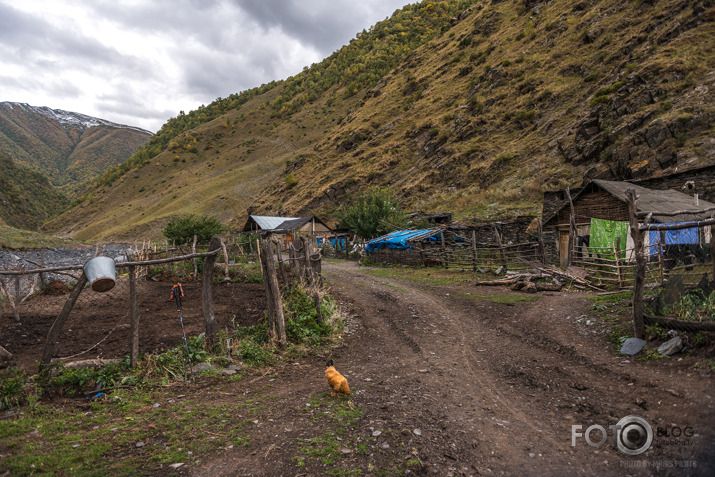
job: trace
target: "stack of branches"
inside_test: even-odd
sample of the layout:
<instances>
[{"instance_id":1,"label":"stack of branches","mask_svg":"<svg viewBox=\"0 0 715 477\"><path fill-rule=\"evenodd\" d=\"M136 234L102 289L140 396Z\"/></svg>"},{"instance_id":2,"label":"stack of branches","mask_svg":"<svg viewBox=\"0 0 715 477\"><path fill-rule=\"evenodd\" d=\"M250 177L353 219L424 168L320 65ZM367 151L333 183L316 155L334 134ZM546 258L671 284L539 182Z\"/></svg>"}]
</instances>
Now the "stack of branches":
<instances>
[{"instance_id":1,"label":"stack of branches","mask_svg":"<svg viewBox=\"0 0 715 477\"><path fill-rule=\"evenodd\" d=\"M533 268L531 271L522 273L512 273L508 272L506 276L501 279L477 282L477 285L494 286L510 286L512 290L523 291L529 293L535 293L539 291L560 291L564 282L568 282L577 288L589 288L598 291L605 291L594 286L586 280L586 271L576 267L570 267L566 270L561 270L552 266L548 266L541 264L532 264ZM545 279L551 279L551 283L541 281Z\"/></svg>"},{"instance_id":2,"label":"stack of branches","mask_svg":"<svg viewBox=\"0 0 715 477\"><path fill-rule=\"evenodd\" d=\"M538 270L535 270L530 272L518 273L507 272L506 276L500 279L484 281L478 281L475 285L492 286L509 286L512 290L521 291L528 293L535 293L541 291L558 291L562 289L563 284L555 279L551 276ZM551 283L543 280L551 278Z\"/></svg>"}]
</instances>

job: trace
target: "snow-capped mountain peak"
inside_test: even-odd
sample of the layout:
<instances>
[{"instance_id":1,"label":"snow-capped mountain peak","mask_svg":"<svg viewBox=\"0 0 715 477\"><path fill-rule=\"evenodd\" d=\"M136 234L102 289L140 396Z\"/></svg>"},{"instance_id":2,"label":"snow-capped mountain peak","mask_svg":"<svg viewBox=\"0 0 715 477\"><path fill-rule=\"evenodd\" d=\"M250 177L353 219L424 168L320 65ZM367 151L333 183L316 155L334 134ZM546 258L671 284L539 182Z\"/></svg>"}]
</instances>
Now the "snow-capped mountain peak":
<instances>
[{"instance_id":1,"label":"snow-capped mountain peak","mask_svg":"<svg viewBox=\"0 0 715 477\"><path fill-rule=\"evenodd\" d=\"M137 127L129 126L116 123L79 113L58 109L54 109L44 106L32 106L26 103L0 102L0 107L3 106L13 109L17 107L27 111L32 112L46 116L62 124L77 126L81 127L85 129L102 125L117 128L124 128L144 132L151 134L151 132Z\"/></svg>"}]
</instances>

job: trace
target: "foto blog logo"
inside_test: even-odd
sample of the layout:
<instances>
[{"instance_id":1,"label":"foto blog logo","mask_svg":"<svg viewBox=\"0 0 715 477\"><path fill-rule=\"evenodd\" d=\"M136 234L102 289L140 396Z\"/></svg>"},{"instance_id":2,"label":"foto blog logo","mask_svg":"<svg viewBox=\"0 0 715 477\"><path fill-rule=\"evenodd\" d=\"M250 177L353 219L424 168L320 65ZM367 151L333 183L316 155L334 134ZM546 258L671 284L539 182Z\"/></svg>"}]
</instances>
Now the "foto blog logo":
<instances>
[{"instance_id":1,"label":"foto blog logo","mask_svg":"<svg viewBox=\"0 0 715 477\"><path fill-rule=\"evenodd\" d=\"M653 428L644 418L632 415L622 418L617 424L607 426L611 431L614 445L623 454L635 456L643 453L650 448L653 441ZM585 431L581 432L584 426L580 425L571 425L571 445L576 447L576 442L578 438L584 438L587 444L597 448L602 446L607 442L609 434L606 428L597 424L588 427Z\"/></svg>"}]
</instances>

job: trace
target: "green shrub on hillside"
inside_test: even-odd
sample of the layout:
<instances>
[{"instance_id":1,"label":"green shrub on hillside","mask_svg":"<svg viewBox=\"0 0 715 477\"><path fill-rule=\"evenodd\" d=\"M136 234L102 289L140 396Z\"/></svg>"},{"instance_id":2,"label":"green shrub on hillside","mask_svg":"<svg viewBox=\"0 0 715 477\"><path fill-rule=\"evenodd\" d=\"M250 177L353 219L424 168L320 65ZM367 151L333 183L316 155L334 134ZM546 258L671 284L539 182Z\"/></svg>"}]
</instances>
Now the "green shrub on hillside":
<instances>
[{"instance_id":1,"label":"green shrub on hillside","mask_svg":"<svg viewBox=\"0 0 715 477\"><path fill-rule=\"evenodd\" d=\"M373 187L363 194L349 198L348 203L339 210L337 214L339 228L345 228L365 239L369 239L377 237L406 226L407 222L406 216L401 211L398 203L389 190Z\"/></svg>"},{"instance_id":2,"label":"green shrub on hillside","mask_svg":"<svg viewBox=\"0 0 715 477\"><path fill-rule=\"evenodd\" d=\"M217 218L212 216L197 216L193 214L188 215L173 217L162 231L163 235L174 242L178 245L183 245L192 241L195 234L199 243L208 243L213 235L221 234L225 231L225 227L221 224Z\"/></svg>"}]
</instances>

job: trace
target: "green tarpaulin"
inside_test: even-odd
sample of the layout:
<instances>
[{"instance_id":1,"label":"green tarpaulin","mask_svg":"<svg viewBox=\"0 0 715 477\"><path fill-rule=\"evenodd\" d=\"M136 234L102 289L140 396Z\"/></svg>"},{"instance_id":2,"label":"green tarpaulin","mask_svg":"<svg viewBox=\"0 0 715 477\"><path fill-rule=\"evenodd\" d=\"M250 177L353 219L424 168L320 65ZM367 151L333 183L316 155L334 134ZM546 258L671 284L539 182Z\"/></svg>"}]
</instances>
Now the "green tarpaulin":
<instances>
[{"instance_id":1,"label":"green tarpaulin","mask_svg":"<svg viewBox=\"0 0 715 477\"><path fill-rule=\"evenodd\" d=\"M621 259L625 259L625 252L627 241L627 237L629 226L628 222L618 222L593 218L591 220L590 233L589 252L596 253L605 258L615 258L613 252L618 242L618 238L620 238Z\"/></svg>"}]
</instances>

